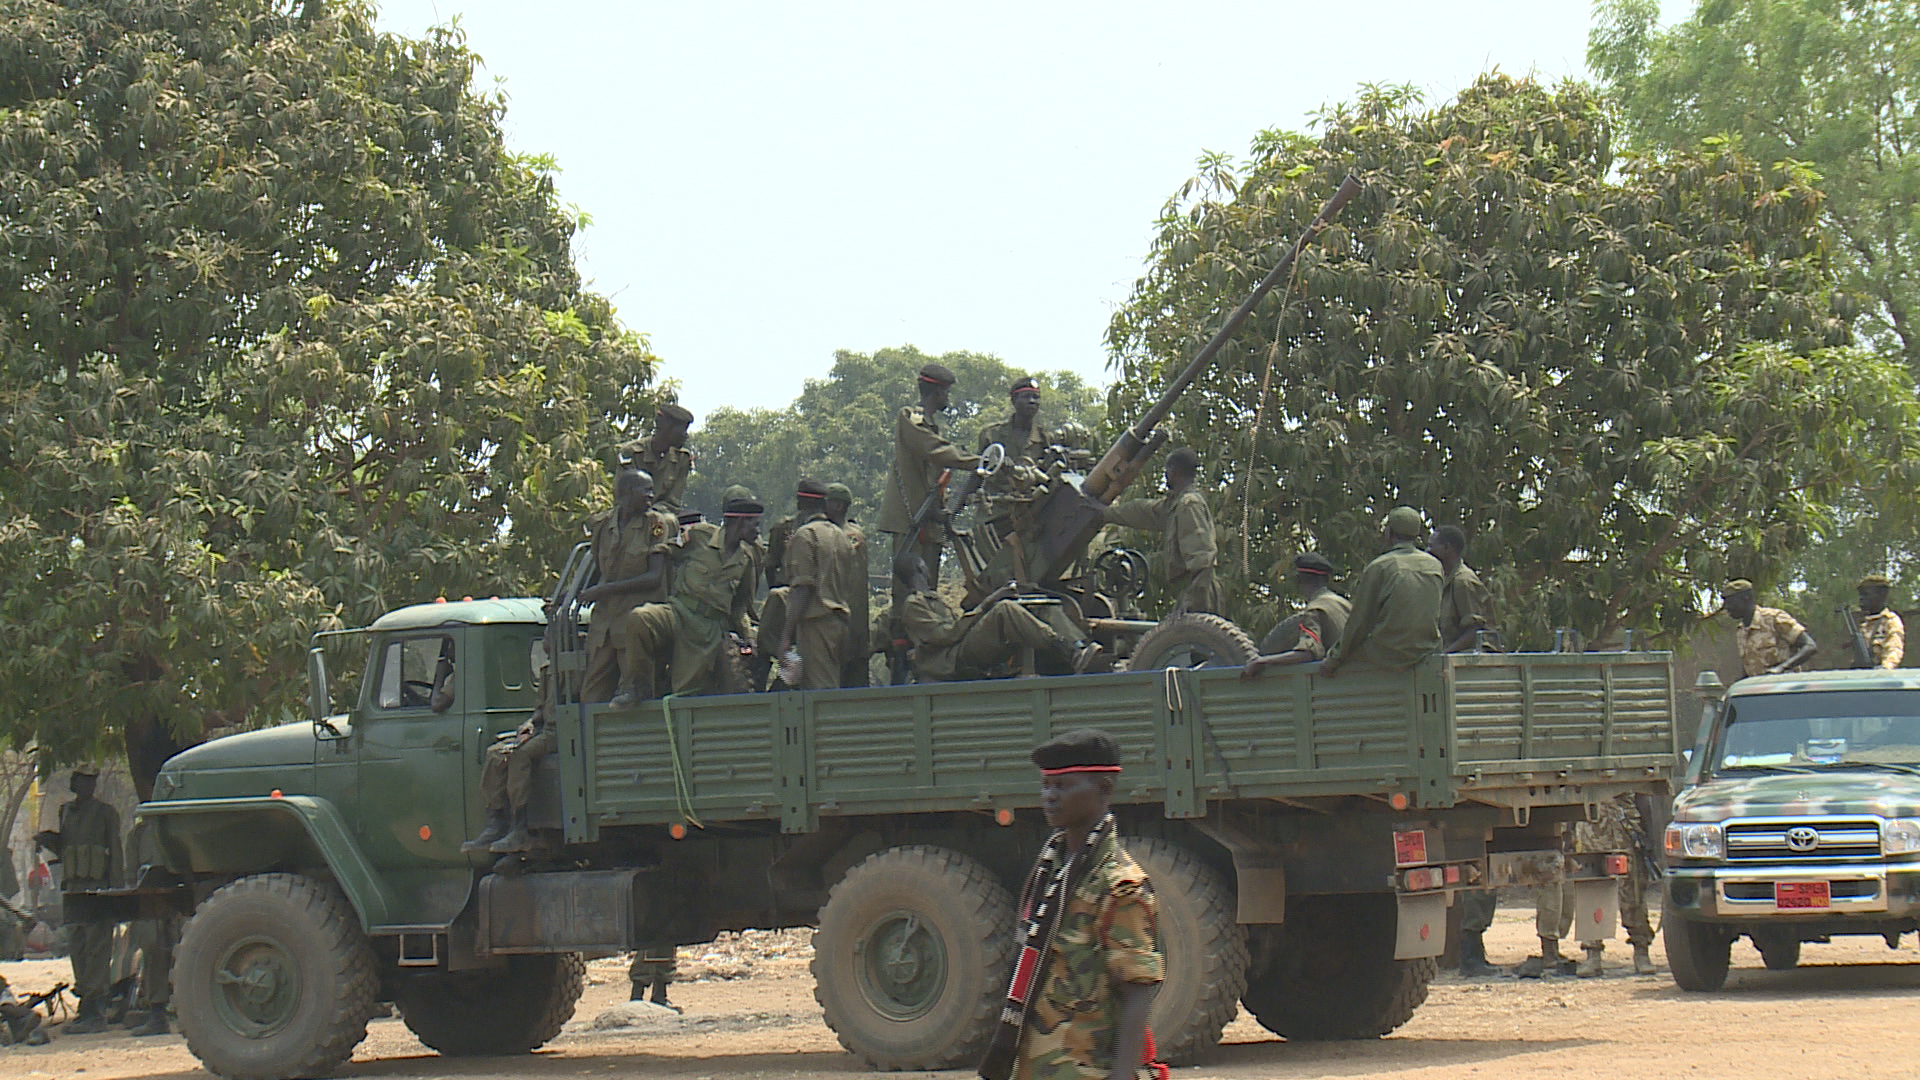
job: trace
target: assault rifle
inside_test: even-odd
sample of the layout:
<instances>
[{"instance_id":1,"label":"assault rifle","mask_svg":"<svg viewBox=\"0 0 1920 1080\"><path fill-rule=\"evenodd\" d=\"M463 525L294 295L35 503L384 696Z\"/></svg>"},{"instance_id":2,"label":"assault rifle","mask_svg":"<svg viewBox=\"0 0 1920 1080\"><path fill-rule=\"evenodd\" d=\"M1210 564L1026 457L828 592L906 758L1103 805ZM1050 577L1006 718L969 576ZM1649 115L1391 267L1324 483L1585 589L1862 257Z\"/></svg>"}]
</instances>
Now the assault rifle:
<instances>
[{"instance_id":1,"label":"assault rifle","mask_svg":"<svg viewBox=\"0 0 1920 1080\"><path fill-rule=\"evenodd\" d=\"M45 1007L50 1020L59 1012L64 1009L64 994L70 987L70 982L59 982L46 991L20 995L20 1001L30 1009Z\"/></svg>"},{"instance_id":2,"label":"assault rifle","mask_svg":"<svg viewBox=\"0 0 1920 1080\"><path fill-rule=\"evenodd\" d=\"M1862 669L1870 669L1877 666L1871 648L1862 631L1852 609L1844 605L1837 610L1845 623L1855 660L1854 667Z\"/></svg>"}]
</instances>

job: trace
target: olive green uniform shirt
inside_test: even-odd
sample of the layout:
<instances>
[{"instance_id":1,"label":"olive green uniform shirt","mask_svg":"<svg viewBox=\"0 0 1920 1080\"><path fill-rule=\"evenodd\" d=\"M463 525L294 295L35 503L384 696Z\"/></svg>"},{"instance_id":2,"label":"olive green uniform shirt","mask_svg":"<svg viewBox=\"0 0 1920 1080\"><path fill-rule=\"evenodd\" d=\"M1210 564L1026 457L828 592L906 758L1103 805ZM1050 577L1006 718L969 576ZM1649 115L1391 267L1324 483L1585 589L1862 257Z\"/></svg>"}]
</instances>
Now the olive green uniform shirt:
<instances>
[{"instance_id":1,"label":"olive green uniform shirt","mask_svg":"<svg viewBox=\"0 0 1920 1080\"><path fill-rule=\"evenodd\" d=\"M675 693L694 693L713 688L714 670L730 630L750 637L749 615L756 585L754 555L746 543L727 553L723 528L709 523L694 525L674 557L674 586L668 603L674 615L673 646L670 665Z\"/></svg>"},{"instance_id":2,"label":"olive green uniform shirt","mask_svg":"<svg viewBox=\"0 0 1920 1080\"><path fill-rule=\"evenodd\" d=\"M852 542L844 530L823 515L814 517L797 528L787 546L784 563L789 586L812 586L815 590L808 607L801 615L802 620L849 613L853 609L847 588L856 556Z\"/></svg>"},{"instance_id":3,"label":"olive green uniform shirt","mask_svg":"<svg viewBox=\"0 0 1920 1080\"><path fill-rule=\"evenodd\" d=\"M894 463L887 489L881 493L879 530L898 535L907 532L913 518L936 485L942 470L957 467L971 467L977 459L961 450L940 434L937 422L918 406L902 407L896 418Z\"/></svg>"},{"instance_id":4,"label":"olive green uniform shirt","mask_svg":"<svg viewBox=\"0 0 1920 1080\"><path fill-rule=\"evenodd\" d=\"M784 562L786 546L799 523L795 517L789 516L773 524L768 531L766 538L765 575L769 589L788 584L784 568Z\"/></svg>"},{"instance_id":5,"label":"olive green uniform shirt","mask_svg":"<svg viewBox=\"0 0 1920 1080\"><path fill-rule=\"evenodd\" d=\"M997 442L1004 445L1009 462L1024 459L1038 462L1046 449L1053 444L1053 437L1044 426L1038 423L1037 418L1024 441L1017 441L1012 419L982 428L978 438L978 449L983 453L989 445Z\"/></svg>"},{"instance_id":6,"label":"olive green uniform shirt","mask_svg":"<svg viewBox=\"0 0 1920 1080\"><path fill-rule=\"evenodd\" d=\"M623 445L620 449L621 457L633 467L643 469L649 473L654 483L654 505L677 515L683 508L682 503L694 464L693 454L684 447L669 447L664 451L654 451L650 435Z\"/></svg>"},{"instance_id":7,"label":"olive green uniform shirt","mask_svg":"<svg viewBox=\"0 0 1920 1080\"><path fill-rule=\"evenodd\" d=\"M1351 612L1351 604L1345 597L1324 588L1298 612L1277 624L1259 644L1258 651L1263 655L1278 654L1296 650L1308 653L1315 660L1323 659L1340 641Z\"/></svg>"},{"instance_id":8,"label":"olive green uniform shirt","mask_svg":"<svg viewBox=\"0 0 1920 1080\"><path fill-rule=\"evenodd\" d=\"M118 813L112 806L96 798L84 800L75 799L61 807L59 834L63 890L111 888L121 884L122 861L121 832Z\"/></svg>"},{"instance_id":9,"label":"olive green uniform shirt","mask_svg":"<svg viewBox=\"0 0 1920 1080\"><path fill-rule=\"evenodd\" d=\"M1410 541L1402 541L1369 563L1355 582L1352 609L1340 642L1327 659L1335 668L1350 662L1360 661L1394 669L1406 668L1440 648L1438 620L1444 577L1440 561Z\"/></svg>"},{"instance_id":10,"label":"olive green uniform shirt","mask_svg":"<svg viewBox=\"0 0 1920 1080\"><path fill-rule=\"evenodd\" d=\"M1462 562L1444 580L1441 603L1439 630L1442 648L1448 648L1464 633L1492 628L1490 593L1474 570Z\"/></svg>"},{"instance_id":11,"label":"olive green uniform shirt","mask_svg":"<svg viewBox=\"0 0 1920 1080\"><path fill-rule=\"evenodd\" d=\"M678 520L674 515L651 509L624 523L620 522L617 507L594 515L589 524L592 555L599 570L599 583L611 583L639 576L646 572L652 555L668 553L679 534ZM602 605L610 613L666 599L667 581L651 590L624 594ZM589 645L604 644L615 629L616 618L599 618L597 610L589 631Z\"/></svg>"},{"instance_id":12,"label":"olive green uniform shirt","mask_svg":"<svg viewBox=\"0 0 1920 1080\"><path fill-rule=\"evenodd\" d=\"M1214 577L1217 548L1211 512L1202 493L1191 488L1156 499L1133 499L1106 508L1106 520L1115 524L1162 533L1162 547L1154 558L1170 593L1187 611L1216 612L1221 605Z\"/></svg>"}]
</instances>

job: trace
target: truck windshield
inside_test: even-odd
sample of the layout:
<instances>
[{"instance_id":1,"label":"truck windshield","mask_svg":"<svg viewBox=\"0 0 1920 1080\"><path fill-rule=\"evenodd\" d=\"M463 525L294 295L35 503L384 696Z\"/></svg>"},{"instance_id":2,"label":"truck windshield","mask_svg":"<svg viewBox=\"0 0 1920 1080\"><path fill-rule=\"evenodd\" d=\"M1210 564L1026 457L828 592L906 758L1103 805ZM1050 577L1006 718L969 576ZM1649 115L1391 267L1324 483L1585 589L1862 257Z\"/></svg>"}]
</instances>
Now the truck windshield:
<instances>
[{"instance_id":1,"label":"truck windshield","mask_svg":"<svg viewBox=\"0 0 1920 1080\"><path fill-rule=\"evenodd\" d=\"M1737 696L1729 701L1726 718L1710 759L1716 772L1747 770L1801 771L1848 766L1905 768L1920 765L1920 690L1864 690L1860 691L1825 691Z\"/></svg>"}]
</instances>

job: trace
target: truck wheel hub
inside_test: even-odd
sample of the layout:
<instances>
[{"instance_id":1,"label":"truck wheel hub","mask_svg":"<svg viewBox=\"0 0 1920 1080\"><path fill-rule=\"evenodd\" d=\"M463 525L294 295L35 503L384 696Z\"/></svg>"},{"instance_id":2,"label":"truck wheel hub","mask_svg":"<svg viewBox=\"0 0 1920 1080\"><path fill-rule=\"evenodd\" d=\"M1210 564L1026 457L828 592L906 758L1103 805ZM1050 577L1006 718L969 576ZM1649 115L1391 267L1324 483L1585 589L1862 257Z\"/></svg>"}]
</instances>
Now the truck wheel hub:
<instances>
[{"instance_id":1,"label":"truck wheel hub","mask_svg":"<svg viewBox=\"0 0 1920 1080\"><path fill-rule=\"evenodd\" d=\"M938 934L911 911L894 911L878 919L855 947L863 961L858 966L860 988L871 1006L892 1020L911 1020L927 1013L938 999L946 981L946 951Z\"/></svg>"},{"instance_id":2,"label":"truck wheel hub","mask_svg":"<svg viewBox=\"0 0 1920 1080\"><path fill-rule=\"evenodd\" d=\"M227 950L213 975L216 986L215 1002L223 1020L232 1030L252 1038L268 1037L284 1027L294 1014L298 995L294 964L291 957L280 944L267 938L255 936L237 942Z\"/></svg>"}]
</instances>

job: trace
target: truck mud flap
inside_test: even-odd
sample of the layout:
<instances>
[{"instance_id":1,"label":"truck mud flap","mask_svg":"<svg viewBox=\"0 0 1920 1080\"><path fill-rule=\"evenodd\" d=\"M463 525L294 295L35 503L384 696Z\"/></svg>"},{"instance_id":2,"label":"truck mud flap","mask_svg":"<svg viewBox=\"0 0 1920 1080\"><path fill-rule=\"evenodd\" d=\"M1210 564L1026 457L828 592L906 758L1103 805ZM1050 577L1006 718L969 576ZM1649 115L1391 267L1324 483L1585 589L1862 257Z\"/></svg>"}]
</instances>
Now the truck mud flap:
<instances>
[{"instance_id":1,"label":"truck mud flap","mask_svg":"<svg viewBox=\"0 0 1920 1080\"><path fill-rule=\"evenodd\" d=\"M481 955L561 952L612 953L633 949L638 870L620 870L537 873L514 876L491 874L482 879L479 892L478 951Z\"/></svg>"},{"instance_id":2,"label":"truck mud flap","mask_svg":"<svg viewBox=\"0 0 1920 1080\"><path fill-rule=\"evenodd\" d=\"M1445 952L1448 898L1445 891L1421 894L1401 894L1397 896L1397 927L1395 959L1402 960L1441 956Z\"/></svg>"},{"instance_id":3,"label":"truck mud flap","mask_svg":"<svg viewBox=\"0 0 1920 1080\"><path fill-rule=\"evenodd\" d=\"M1612 878L1577 880L1573 881L1574 908L1575 914L1574 937L1584 944L1608 940L1616 934L1619 926L1619 881Z\"/></svg>"}]
</instances>

